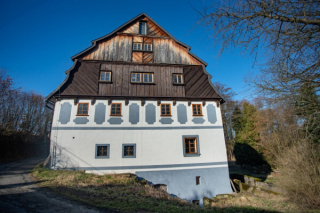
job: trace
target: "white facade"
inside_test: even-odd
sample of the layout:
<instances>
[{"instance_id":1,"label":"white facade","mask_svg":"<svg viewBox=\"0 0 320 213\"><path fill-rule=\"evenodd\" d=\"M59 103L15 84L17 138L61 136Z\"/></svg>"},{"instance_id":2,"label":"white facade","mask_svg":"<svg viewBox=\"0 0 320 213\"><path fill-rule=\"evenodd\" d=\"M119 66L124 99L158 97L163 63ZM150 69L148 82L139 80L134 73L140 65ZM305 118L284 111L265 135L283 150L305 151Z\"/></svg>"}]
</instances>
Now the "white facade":
<instances>
[{"instance_id":1,"label":"white facade","mask_svg":"<svg viewBox=\"0 0 320 213\"><path fill-rule=\"evenodd\" d=\"M52 169L83 169L87 172L102 174L107 173L134 173L146 179L154 184L168 184L168 192L189 200L200 200L200 205L204 196L211 197L219 194L232 192L229 183L228 168L222 121L220 109L214 101L206 101L204 107L201 101L192 101L190 107L187 101L176 101L175 107L172 101L161 101L161 104L166 103L171 104L171 117L161 117L158 102L146 100L143 107L140 100L129 100L127 107L124 100L112 100L112 103L122 103L122 116L110 116L110 106L107 100L98 100L92 105L89 99L78 100L78 103L89 103L88 116L77 116L77 106L73 99L67 100L56 101L52 126L51 143ZM198 156L189 156L184 154L183 136L198 136ZM97 158L96 153L96 144L109 144L109 158ZM123 158L122 144L135 144L135 158ZM201 104L203 117L193 116L192 109L192 104ZM201 176L201 185L195 186L195 176ZM154 122L148 122L149 117L155 118ZM155 109L155 115L146 109ZM134 106L135 110L130 110L130 106ZM187 178L184 172L190 174ZM166 118L165 123L161 118ZM97 110L99 104L99 113Z\"/></svg>"}]
</instances>

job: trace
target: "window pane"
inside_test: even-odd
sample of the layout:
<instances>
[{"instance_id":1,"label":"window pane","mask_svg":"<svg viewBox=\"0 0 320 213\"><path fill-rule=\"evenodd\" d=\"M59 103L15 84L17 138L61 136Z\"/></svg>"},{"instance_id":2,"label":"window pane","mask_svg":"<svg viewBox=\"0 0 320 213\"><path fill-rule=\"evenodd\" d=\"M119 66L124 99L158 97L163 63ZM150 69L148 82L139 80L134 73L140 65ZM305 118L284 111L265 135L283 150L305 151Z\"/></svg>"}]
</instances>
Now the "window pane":
<instances>
[{"instance_id":1,"label":"window pane","mask_svg":"<svg viewBox=\"0 0 320 213\"><path fill-rule=\"evenodd\" d=\"M178 77L178 83L182 83L180 74Z\"/></svg>"},{"instance_id":2,"label":"window pane","mask_svg":"<svg viewBox=\"0 0 320 213\"><path fill-rule=\"evenodd\" d=\"M136 81L139 82L140 82L140 74L136 74Z\"/></svg>"},{"instance_id":3,"label":"window pane","mask_svg":"<svg viewBox=\"0 0 320 213\"><path fill-rule=\"evenodd\" d=\"M101 81L105 80L105 73L103 71L101 74L101 79L99 80L103 80Z\"/></svg>"},{"instance_id":4,"label":"window pane","mask_svg":"<svg viewBox=\"0 0 320 213\"><path fill-rule=\"evenodd\" d=\"M98 146L97 152L97 156L107 156L107 154L108 146Z\"/></svg>"},{"instance_id":5,"label":"window pane","mask_svg":"<svg viewBox=\"0 0 320 213\"><path fill-rule=\"evenodd\" d=\"M173 77L173 82L176 83L177 83L177 76L175 74Z\"/></svg>"},{"instance_id":6,"label":"window pane","mask_svg":"<svg viewBox=\"0 0 320 213\"><path fill-rule=\"evenodd\" d=\"M146 26L147 28L146 24L148 23L144 22L140 22L139 29L139 34L144 34L145 36L146 32Z\"/></svg>"},{"instance_id":7,"label":"window pane","mask_svg":"<svg viewBox=\"0 0 320 213\"><path fill-rule=\"evenodd\" d=\"M106 78L105 79L106 81L110 81L110 73L106 73Z\"/></svg>"},{"instance_id":8,"label":"window pane","mask_svg":"<svg viewBox=\"0 0 320 213\"><path fill-rule=\"evenodd\" d=\"M150 74L149 77L149 82L153 82L152 78L152 74Z\"/></svg>"},{"instance_id":9,"label":"window pane","mask_svg":"<svg viewBox=\"0 0 320 213\"><path fill-rule=\"evenodd\" d=\"M148 82L148 75L146 74L144 74L144 82Z\"/></svg>"}]
</instances>

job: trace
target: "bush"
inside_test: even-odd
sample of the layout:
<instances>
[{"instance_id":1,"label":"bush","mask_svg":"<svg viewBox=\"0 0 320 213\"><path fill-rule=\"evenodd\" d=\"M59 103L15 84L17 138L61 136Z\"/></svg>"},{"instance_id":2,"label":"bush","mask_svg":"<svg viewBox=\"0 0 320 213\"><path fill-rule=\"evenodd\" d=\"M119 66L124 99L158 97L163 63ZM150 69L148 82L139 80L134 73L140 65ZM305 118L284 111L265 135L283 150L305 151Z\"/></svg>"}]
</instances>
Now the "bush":
<instances>
[{"instance_id":1,"label":"bush","mask_svg":"<svg viewBox=\"0 0 320 213\"><path fill-rule=\"evenodd\" d=\"M304 143L296 143L289 148L279 156L277 158L277 162L280 168L283 173L279 178L278 184L285 189L290 197L301 203L309 205L315 205L320 206L320 145L314 145L308 141Z\"/></svg>"}]
</instances>

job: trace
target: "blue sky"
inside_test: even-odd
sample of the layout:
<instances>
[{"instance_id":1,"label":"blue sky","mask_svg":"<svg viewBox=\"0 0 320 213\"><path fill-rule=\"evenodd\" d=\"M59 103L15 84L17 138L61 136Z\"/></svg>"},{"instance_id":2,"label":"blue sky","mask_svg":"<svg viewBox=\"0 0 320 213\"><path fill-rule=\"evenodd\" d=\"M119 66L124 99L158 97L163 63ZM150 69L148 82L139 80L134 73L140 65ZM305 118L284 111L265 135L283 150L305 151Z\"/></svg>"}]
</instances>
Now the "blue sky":
<instances>
[{"instance_id":1,"label":"blue sky","mask_svg":"<svg viewBox=\"0 0 320 213\"><path fill-rule=\"evenodd\" d=\"M233 89L238 94L235 99L249 98L249 92L243 77L253 70L253 59L246 56L241 55L239 50L226 51L218 58L219 48L214 46L209 34L202 27L196 27L196 23L199 16L192 8L187 1L158 1L154 0L144 1L98 1L94 0L86 1L78 0L50 1L46 0L36 1L0 0L0 67L4 68L13 79L16 87L37 91L46 96L56 88L67 76L63 73L73 65L73 61L69 58L90 46L91 41L107 34L134 17L143 12L147 14L177 39L192 47L192 52L208 63L207 70L213 76L212 81L225 84ZM192 5L200 9L202 1L190 1Z\"/></svg>"}]
</instances>

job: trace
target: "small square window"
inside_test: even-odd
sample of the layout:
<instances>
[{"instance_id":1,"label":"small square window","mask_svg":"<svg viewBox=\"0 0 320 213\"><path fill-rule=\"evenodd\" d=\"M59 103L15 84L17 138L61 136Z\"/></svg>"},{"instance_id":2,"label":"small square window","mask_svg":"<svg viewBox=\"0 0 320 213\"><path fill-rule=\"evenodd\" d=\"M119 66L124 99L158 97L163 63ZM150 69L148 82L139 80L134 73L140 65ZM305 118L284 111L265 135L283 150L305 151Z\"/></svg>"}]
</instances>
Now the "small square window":
<instances>
[{"instance_id":1,"label":"small square window","mask_svg":"<svg viewBox=\"0 0 320 213\"><path fill-rule=\"evenodd\" d=\"M142 20L139 24L139 34L146 35L147 33L147 22L143 21Z\"/></svg>"},{"instance_id":2,"label":"small square window","mask_svg":"<svg viewBox=\"0 0 320 213\"><path fill-rule=\"evenodd\" d=\"M95 155L96 158L109 158L110 148L110 144L96 144L96 148Z\"/></svg>"},{"instance_id":3,"label":"small square window","mask_svg":"<svg viewBox=\"0 0 320 213\"><path fill-rule=\"evenodd\" d=\"M122 144L122 157L125 158L135 158L136 156L136 144Z\"/></svg>"},{"instance_id":4,"label":"small square window","mask_svg":"<svg viewBox=\"0 0 320 213\"><path fill-rule=\"evenodd\" d=\"M196 185L200 185L200 176L196 176Z\"/></svg>"},{"instance_id":5,"label":"small square window","mask_svg":"<svg viewBox=\"0 0 320 213\"><path fill-rule=\"evenodd\" d=\"M111 81L111 71L101 71L100 74L100 81Z\"/></svg>"},{"instance_id":6,"label":"small square window","mask_svg":"<svg viewBox=\"0 0 320 213\"><path fill-rule=\"evenodd\" d=\"M133 50L142 50L142 43L133 43Z\"/></svg>"},{"instance_id":7,"label":"small square window","mask_svg":"<svg viewBox=\"0 0 320 213\"><path fill-rule=\"evenodd\" d=\"M183 84L183 75L181 74L173 74L173 83L176 84Z\"/></svg>"},{"instance_id":8,"label":"small square window","mask_svg":"<svg viewBox=\"0 0 320 213\"><path fill-rule=\"evenodd\" d=\"M162 104L160 105L161 109L161 116L171 116L171 105L169 104Z\"/></svg>"},{"instance_id":9,"label":"small square window","mask_svg":"<svg viewBox=\"0 0 320 213\"><path fill-rule=\"evenodd\" d=\"M202 108L201 104L192 104L193 114L193 116L202 116Z\"/></svg>"},{"instance_id":10,"label":"small square window","mask_svg":"<svg viewBox=\"0 0 320 213\"><path fill-rule=\"evenodd\" d=\"M110 115L113 116L121 116L121 103L112 103L111 106L111 111Z\"/></svg>"},{"instance_id":11,"label":"small square window","mask_svg":"<svg viewBox=\"0 0 320 213\"><path fill-rule=\"evenodd\" d=\"M79 103L78 105L77 116L87 116L88 114L88 108L89 104L87 103Z\"/></svg>"},{"instance_id":12,"label":"small square window","mask_svg":"<svg viewBox=\"0 0 320 213\"><path fill-rule=\"evenodd\" d=\"M144 44L144 50L147 51L152 51L152 44Z\"/></svg>"},{"instance_id":13,"label":"small square window","mask_svg":"<svg viewBox=\"0 0 320 213\"><path fill-rule=\"evenodd\" d=\"M144 80L142 80L146 83L152 83L153 81L153 74L150 74L146 73L142 75L144 75Z\"/></svg>"},{"instance_id":14,"label":"small square window","mask_svg":"<svg viewBox=\"0 0 320 213\"><path fill-rule=\"evenodd\" d=\"M141 73L132 73L131 78L131 82L141 82Z\"/></svg>"}]
</instances>

